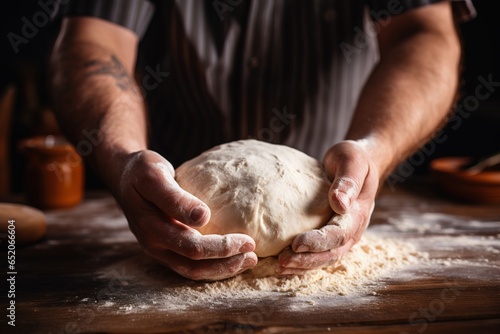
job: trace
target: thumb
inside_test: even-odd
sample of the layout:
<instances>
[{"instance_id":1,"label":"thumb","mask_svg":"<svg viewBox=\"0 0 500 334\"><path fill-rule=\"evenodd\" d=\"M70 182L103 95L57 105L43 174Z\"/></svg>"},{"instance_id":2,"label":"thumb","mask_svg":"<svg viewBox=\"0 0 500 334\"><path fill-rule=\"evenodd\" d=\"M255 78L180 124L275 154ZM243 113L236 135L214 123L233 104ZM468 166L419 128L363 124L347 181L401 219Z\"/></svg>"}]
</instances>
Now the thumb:
<instances>
[{"instance_id":1,"label":"thumb","mask_svg":"<svg viewBox=\"0 0 500 334\"><path fill-rule=\"evenodd\" d=\"M351 176L345 176L348 174L341 174L335 178L330 188L329 193L329 201L330 205L334 211L338 214L343 214L349 211L353 203L358 196L361 188L357 181Z\"/></svg>"},{"instance_id":2,"label":"thumb","mask_svg":"<svg viewBox=\"0 0 500 334\"><path fill-rule=\"evenodd\" d=\"M333 210L338 214L343 214L350 210L353 203L358 197L368 173L369 167L365 160L356 155L357 152L349 152L349 153L334 157L333 156L326 159L326 165L330 167L328 171L333 180L332 184L329 190L329 202Z\"/></svg>"},{"instance_id":3,"label":"thumb","mask_svg":"<svg viewBox=\"0 0 500 334\"><path fill-rule=\"evenodd\" d=\"M170 217L175 219L182 223L195 227L200 227L206 224L210 219L210 210L206 204L198 198L182 189L174 179L174 170L170 163L163 161L151 163L150 175L151 177L146 178L153 182L140 182L136 186L141 195L158 207L162 211Z\"/></svg>"}]
</instances>

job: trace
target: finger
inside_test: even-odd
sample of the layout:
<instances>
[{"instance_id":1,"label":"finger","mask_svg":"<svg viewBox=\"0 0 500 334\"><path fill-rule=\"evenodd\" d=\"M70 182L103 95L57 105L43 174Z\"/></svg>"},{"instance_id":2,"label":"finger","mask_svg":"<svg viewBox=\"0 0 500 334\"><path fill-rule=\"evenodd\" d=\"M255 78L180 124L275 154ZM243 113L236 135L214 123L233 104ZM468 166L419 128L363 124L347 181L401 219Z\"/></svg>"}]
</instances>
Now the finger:
<instances>
[{"instance_id":1,"label":"finger","mask_svg":"<svg viewBox=\"0 0 500 334\"><path fill-rule=\"evenodd\" d=\"M341 174L335 178L329 190L329 202L333 210L338 214L343 214L347 212L350 208L353 202L357 197L359 193L360 189L359 182L352 178L352 173L350 177L344 176L349 174Z\"/></svg>"},{"instance_id":2,"label":"finger","mask_svg":"<svg viewBox=\"0 0 500 334\"><path fill-rule=\"evenodd\" d=\"M164 228L166 229L165 234L169 236L171 242L165 245L167 248L185 257L195 260L207 259L224 258L231 257L235 255L254 251L256 245L254 240L248 235L237 233L222 235L203 235L198 231L174 221L169 224L165 224Z\"/></svg>"},{"instance_id":3,"label":"finger","mask_svg":"<svg viewBox=\"0 0 500 334\"><path fill-rule=\"evenodd\" d=\"M210 211L207 205L193 195L187 192L180 187L174 179L172 166L165 161L161 161L150 164L154 168L150 168L148 173L140 180L136 186L141 195L154 204L167 215L183 223L191 226L198 227L205 225L210 220Z\"/></svg>"},{"instance_id":4,"label":"finger","mask_svg":"<svg viewBox=\"0 0 500 334\"><path fill-rule=\"evenodd\" d=\"M358 203L355 203L351 212L341 215L336 215L329 221L327 225L319 229L308 231L295 237L292 243L292 250L297 253L310 252L323 252L343 246L352 238L357 235L358 226L363 223L355 220L358 215L354 214L358 207Z\"/></svg>"},{"instance_id":5,"label":"finger","mask_svg":"<svg viewBox=\"0 0 500 334\"><path fill-rule=\"evenodd\" d=\"M358 196L362 188L369 170L369 164L364 151L360 149L359 145L352 143L344 143L342 150L338 146L329 150L325 156L324 162L329 176L333 181L329 191L329 201L332 208L337 214L342 214L348 211L354 201Z\"/></svg>"},{"instance_id":6,"label":"finger","mask_svg":"<svg viewBox=\"0 0 500 334\"><path fill-rule=\"evenodd\" d=\"M280 267L279 273L288 268L292 268L296 269L298 268L305 269L316 268L324 266L334 262L338 259L333 252L329 251L317 253L296 253L290 249L286 249L278 256L278 260Z\"/></svg>"},{"instance_id":7,"label":"finger","mask_svg":"<svg viewBox=\"0 0 500 334\"><path fill-rule=\"evenodd\" d=\"M166 251L153 256L156 260L165 265L184 277L195 280L203 280L212 281L219 280L231 277L255 266L258 261L256 254L252 252L238 255L223 259L195 260L189 259L170 251Z\"/></svg>"},{"instance_id":8,"label":"finger","mask_svg":"<svg viewBox=\"0 0 500 334\"><path fill-rule=\"evenodd\" d=\"M289 269L297 269L308 270L322 267L334 264L335 262L351 249L356 242L352 239L342 247L332 250L315 253L296 253L289 249L285 250L279 255L278 260L280 267L278 273L281 274Z\"/></svg>"}]
</instances>

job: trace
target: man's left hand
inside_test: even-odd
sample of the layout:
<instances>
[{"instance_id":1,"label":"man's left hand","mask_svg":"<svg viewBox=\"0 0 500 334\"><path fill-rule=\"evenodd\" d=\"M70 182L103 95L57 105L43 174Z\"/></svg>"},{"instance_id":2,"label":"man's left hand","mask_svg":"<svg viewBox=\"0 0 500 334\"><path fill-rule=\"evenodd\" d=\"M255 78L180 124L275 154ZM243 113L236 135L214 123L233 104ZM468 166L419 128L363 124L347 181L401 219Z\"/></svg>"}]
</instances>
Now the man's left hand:
<instances>
[{"instance_id":1,"label":"man's left hand","mask_svg":"<svg viewBox=\"0 0 500 334\"><path fill-rule=\"evenodd\" d=\"M335 214L325 226L319 229L305 232L295 237L291 246L283 251L279 256L279 266L278 273L282 275L297 274L302 274L311 269L325 266L333 263L359 241L368 224L374 207L374 203L378 188L380 175L368 152L366 143L362 141L344 141L331 147L324 157L324 166L328 176L333 181L328 194L330 204Z\"/></svg>"}]
</instances>

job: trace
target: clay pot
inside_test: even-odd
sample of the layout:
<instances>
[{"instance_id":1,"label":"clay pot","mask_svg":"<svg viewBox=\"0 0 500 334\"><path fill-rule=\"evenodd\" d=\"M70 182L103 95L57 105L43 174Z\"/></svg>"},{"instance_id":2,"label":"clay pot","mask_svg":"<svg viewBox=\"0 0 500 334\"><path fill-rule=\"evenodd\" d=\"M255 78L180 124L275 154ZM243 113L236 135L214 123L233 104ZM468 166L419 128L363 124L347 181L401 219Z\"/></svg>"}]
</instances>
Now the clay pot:
<instances>
[{"instance_id":1,"label":"clay pot","mask_svg":"<svg viewBox=\"0 0 500 334\"><path fill-rule=\"evenodd\" d=\"M67 142L64 138L55 136L47 136L45 137L35 137L24 140L20 143L20 149L26 158L27 162L25 178L27 200L29 204L42 209L55 209L71 207L77 205L82 200L84 191L84 170L83 163L81 158L72 145Z\"/></svg>"},{"instance_id":2,"label":"clay pot","mask_svg":"<svg viewBox=\"0 0 500 334\"><path fill-rule=\"evenodd\" d=\"M445 157L431 161L431 173L436 181L446 193L455 198L471 202L500 204L500 170L487 170L477 173L473 173L462 170L462 166L464 166L471 161L471 158L465 157Z\"/></svg>"}]
</instances>

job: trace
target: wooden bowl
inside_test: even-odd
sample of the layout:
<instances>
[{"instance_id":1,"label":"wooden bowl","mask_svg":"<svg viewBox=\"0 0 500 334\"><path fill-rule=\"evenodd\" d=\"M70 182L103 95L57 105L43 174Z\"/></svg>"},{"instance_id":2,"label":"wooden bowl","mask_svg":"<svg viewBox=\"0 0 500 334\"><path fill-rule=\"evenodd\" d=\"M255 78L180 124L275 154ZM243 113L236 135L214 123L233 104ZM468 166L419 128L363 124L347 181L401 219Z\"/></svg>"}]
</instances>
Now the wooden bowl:
<instances>
[{"instance_id":1,"label":"wooden bowl","mask_svg":"<svg viewBox=\"0 0 500 334\"><path fill-rule=\"evenodd\" d=\"M471 202L496 204L500 204L500 170L486 170L479 173L471 173L460 168L473 160L469 157L444 157L432 161L430 166L431 170L431 174L436 181L440 186L444 192L455 198Z\"/></svg>"}]
</instances>

